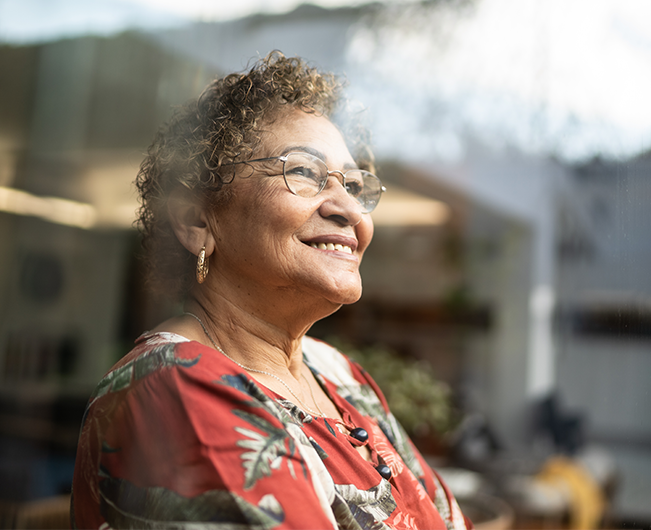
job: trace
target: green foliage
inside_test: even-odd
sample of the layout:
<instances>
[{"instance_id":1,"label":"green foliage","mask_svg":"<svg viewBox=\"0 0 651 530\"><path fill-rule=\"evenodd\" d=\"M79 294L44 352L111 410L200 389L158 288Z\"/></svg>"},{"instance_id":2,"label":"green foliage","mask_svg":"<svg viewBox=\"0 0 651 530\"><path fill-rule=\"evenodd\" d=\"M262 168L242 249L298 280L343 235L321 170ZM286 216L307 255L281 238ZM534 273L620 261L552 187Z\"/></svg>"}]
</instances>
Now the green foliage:
<instances>
[{"instance_id":1,"label":"green foliage","mask_svg":"<svg viewBox=\"0 0 651 530\"><path fill-rule=\"evenodd\" d=\"M331 341L343 352L359 363L371 375L385 395L393 414L411 436L426 436L436 434L444 434L454 428L458 421L458 415L452 404L451 391L447 384L437 379L432 368L428 363L406 358L380 346L372 346L359 349L335 340Z\"/></svg>"}]
</instances>

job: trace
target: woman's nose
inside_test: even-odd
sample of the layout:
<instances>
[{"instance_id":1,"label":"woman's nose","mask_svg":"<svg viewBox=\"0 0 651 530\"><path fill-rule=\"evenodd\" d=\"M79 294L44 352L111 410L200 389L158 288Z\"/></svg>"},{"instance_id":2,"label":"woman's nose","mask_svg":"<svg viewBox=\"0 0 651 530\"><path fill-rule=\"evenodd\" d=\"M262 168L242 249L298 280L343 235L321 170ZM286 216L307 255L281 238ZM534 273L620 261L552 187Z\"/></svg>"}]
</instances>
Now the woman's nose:
<instances>
[{"instance_id":1,"label":"woman's nose","mask_svg":"<svg viewBox=\"0 0 651 530\"><path fill-rule=\"evenodd\" d=\"M321 203L320 210L322 216L328 218L339 218L335 219L342 224L354 226L358 224L362 219L362 207L356 199L349 195L344 185L344 176L342 172L338 171L330 171L327 183L321 194L326 199Z\"/></svg>"}]
</instances>

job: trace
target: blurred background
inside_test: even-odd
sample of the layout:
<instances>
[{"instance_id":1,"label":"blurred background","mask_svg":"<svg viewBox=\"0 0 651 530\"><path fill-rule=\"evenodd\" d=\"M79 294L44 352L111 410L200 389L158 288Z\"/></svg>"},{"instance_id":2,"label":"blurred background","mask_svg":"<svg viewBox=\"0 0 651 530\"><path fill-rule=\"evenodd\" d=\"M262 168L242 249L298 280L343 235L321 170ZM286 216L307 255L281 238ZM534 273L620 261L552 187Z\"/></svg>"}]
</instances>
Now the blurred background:
<instances>
[{"instance_id":1,"label":"blurred background","mask_svg":"<svg viewBox=\"0 0 651 530\"><path fill-rule=\"evenodd\" d=\"M138 205L132 183L147 145L175 106L197 95L212 77L241 69L275 48L347 77L358 113L372 131L380 176L389 190L373 215L377 235L363 262L364 295L361 301L316 324L311 334L338 341L382 380L395 409L423 452L441 469L471 516L486 528L650 528L651 524L651 109L651 3L644 0L457 0L403 1L322 0L308 5L296 0L182 0L0 0L0 527L45 526L33 519L69 492L79 426L87 398L97 382L140 334L179 309L146 293L134 221Z\"/></svg>"}]
</instances>

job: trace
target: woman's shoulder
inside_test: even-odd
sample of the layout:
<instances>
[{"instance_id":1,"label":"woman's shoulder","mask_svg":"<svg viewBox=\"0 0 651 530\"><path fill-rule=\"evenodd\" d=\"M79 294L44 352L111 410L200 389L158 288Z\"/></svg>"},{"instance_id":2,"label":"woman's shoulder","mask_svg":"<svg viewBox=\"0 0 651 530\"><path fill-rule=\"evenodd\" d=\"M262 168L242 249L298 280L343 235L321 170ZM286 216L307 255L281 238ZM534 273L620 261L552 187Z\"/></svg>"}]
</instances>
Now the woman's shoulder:
<instances>
[{"instance_id":1,"label":"woman's shoulder","mask_svg":"<svg viewBox=\"0 0 651 530\"><path fill-rule=\"evenodd\" d=\"M155 374L160 379L173 376L175 369L189 369L195 367L206 354L209 349L202 345L183 336L174 333L162 332L151 333L147 332L138 338L133 349L121 359L109 370L96 387L91 397L90 403L103 396L131 390L141 382L146 380Z\"/></svg>"},{"instance_id":2,"label":"woman's shoulder","mask_svg":"<svg viewBox=\"0 0 651 530\"><path fill-rule=\"evenodd\" d=\"M148 356L154 350L162 348L169 348L173 349L177 344L191 342L190 339L176 333L162 332L151 332L147 331L141 335L135 340L134 347L110 368L107 375L128 365L132 365L138 358Z\"/></svg>"}]
</instances>

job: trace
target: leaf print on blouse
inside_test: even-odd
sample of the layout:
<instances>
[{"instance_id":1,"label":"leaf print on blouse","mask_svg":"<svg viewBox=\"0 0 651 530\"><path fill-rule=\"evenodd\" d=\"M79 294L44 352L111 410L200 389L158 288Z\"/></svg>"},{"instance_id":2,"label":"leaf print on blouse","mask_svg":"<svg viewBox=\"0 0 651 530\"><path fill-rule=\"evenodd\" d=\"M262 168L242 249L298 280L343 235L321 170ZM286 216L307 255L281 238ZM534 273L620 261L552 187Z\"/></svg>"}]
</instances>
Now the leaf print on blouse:
<instances>
[{"instance_id":1,"label":"leaf print on blouse","mask_svg":"<svg viewBox=\"0 0 651 530\"><path fill-rule=\"evenodd\" d=\"M214 530L227 530L256 528L270 530L276 527L285 520L285 513L277 499L271 494L264 495L257 506L248 502L236 494L226 490L210 490L190 498L182 496L171 490L160 487L141 488L128 481L115 478L109 478L100 481L101 501L101 512L111 528L152 528L168 530L199 527L196 523L208 523L203 528L210 528Z\"/></svg>"},{"instance_id":2,"label":"leaf print on blouse","mask_svg":"<svg viewBox=\"0 0 651 530\"><path fill-rule=\"evenodd\" d=\"M285 425L289 422L306 423L311 423L313 420L312 416L304 412L291 402L284 400L275 400L266 395L259 387L256 383L245 374L243 373L236 375L224 375L218 380L212 381L216 384L227 386L235 389L251 397L253 399L244 399L232 402L251 407L264 407L277 419Z\"/></svg>"},{"instance_id":3,"label":"leaf print on blouse","mask_svg":"<svg viewBox=\"0 0 651 530\"><path fill-rule=\"evenodd\" d=\"M278 428L259 416L240 410L235 409L233 413L253 426L263 433L241 427L233 427L237 432L247 437L235 443L240 447L248 449L241 454L242 464L245 470L245 480L244 489L251 489L260 478L271 476L273 469L279 469L283 461L284 456L293 457L296 452L296 445L292 437L283 428ZM296 478L293 464L291 458L285 458L289 470L293 478Z\"/></svg>"},{"instance_id":4,"label":"leaf print on blouse","mask_svg":"<svg viewBox=\"0 0 651 530\"><path fill-rule=\"evenodd\" d=\"M233 375L227 374L222 376L219 380L214 381L215 384L224 385L235 389L253 398L252 400L243 400L239 402L239 404L256 407L268 404L272 400L255 384L256 383L244 374Z\"/></svg>"},{"instance_id":5,"label":"leaf print on blouse","mask_svg":"<svg viewBox=\"0 0 651 530\"><path fill-rule=\"evenodd\" d=\"M335 484L335 490L338 495L347 505L353 517L359 526L364 529L369 528L386 528L386 525L379 525L378 523L386 520L393 513L397 506L396 502L391 491L391 484L383 478L378 485L368 490L360 490L354 484L342 485Z\"/></svg>"},{"instance_id":6,"label":"leaf print on blouse","mask_svg":"<svg viewBox=\"0 0 651 530\"><path fill-rule=\"evenodd\" d=\"M357 385L343 385L337 386L337 393L361 413L366 416L373 417L384 417L385 411L377 395L369 385L365 384L359 384Z\"/></svg>"},{"instance_id":7,"label":"leaf print on blouse","mask_svg":"<svg viewBox=\"0 0 651 530\"><path fill-rule=\"evenodd\" d=\"M178 366L185 368L190 368L199 362L201 354L191 359L180 358L176 356L175 349L176 343L167 343L160 346L156 346L149 351L141 355L107 374L99 383L91 397L91 402L100 397L110 393L118 392L127 388L133 383L162 368Z\"/></svg>"},{"instance_id":8,"label":"leaf print on blouse","mask_svg":"<svg viewBox=\"0 0 651 530\"><path fill-rule=\"evenodd\" d=\"M290 401L285 399L276 399L276 403L283 407L286 411L296 423L304 423L309 424L314 420L312 416L298 407L297 405Z\"/></svg>"},{"instance_id":9,"label":"leaf print on blouse","mask_svg":"<svg viewBox=\"0 0 651 530\"><path fill-rule=\"evenodd\" d=\"M351 507L337 494L332 504L332 510L335 517L338 529L345 530L391 530L390 527L383 523L374 519L366 513L361 512L362 517L357 520L351 511Z\"/></svg>"},{"instance_id":10,"label":"leaf print on blouse","mask_svg":"<svg viewBox=\"0 0 651 530\"><path fill-rule=\"evenodd\" d=\"M377 424L389 442L400 456L405 464L416 477L424 477L424 471L412 448L406 433L392 413L387 413L383 407L377 395L369 384L337 386L337 393L349 402L363 414L372 418Z\"/></svg>"},{"instance_id":11,"label":"leaf print on blouse","mask_svg":"<svg viewBox=\"0 0 651 530\"><path fill-rule=\"evenodd\" d=\"M427 500L431 502L431 499L427 492L426 488L423 481L418 479L412 474L410 476L418 495L419 501L423 501Z\"/></svg>"},{"instance_id":12,"label":"leaf print on blouse","mask_svg":"<svg viewBox=\"0 0 651 530\"><path fill-rule=\"evenodd\" d=\"M401 457L403 461L416 477L421 478L425 473L421 464L417 457L413 447L410 442L408 436L401 425L391 413L385 415L385 422L379 422L380 427ZM385 428L389 428L388 432Z\"/></svg>"},{"instance_id":13,"label":"leaf print on blouse","mask_svg":"<svg viewBox=\"0 0 651 530\"><path fill-rule=\"evenodd\" d=\"M450 509L450 505L444 489L437 476L433 476L436 487L434 502L437 509L441 517L444 521L448 530L455 530L455 522Z\"/></svg>"},{"instance_id":14,"label":"leaf print on blouse","mask_svg":"<svg viewBox=\"0 0 651 530\"><path fill-rule=\"evenodd\" d=\"M465 521L461 511L455 498L448 497L444 488L440 482L438 477L435 473L433 476L436 487L434 502L436 507L445 523L448 530L457 530L466 528Z\"/></svg>"},{"instance_id":15,"label":"leaf print on blouse","mask_svg":"<svg viewBox=\"0 0 651 530\"><path fill-rule=\"evenodd\" d=\"M404 464L392 446L388 443L384 434L380 428L374 423L372 423L371 429L374 439L374 445L377 452L382 458L391 471L392 476L396 477L404 470Z\"/></svg>"},{"instance_id":16,"label":"leaf print on blouse","mask_svg":"<svg viewBox=\"0 0 651 530\"><path fill-rule=\"evenodd\" d=\"M328 456L327 452L323 450L323 449L316 441L313 437L309 437L309 440L315 450L321 459L324 460L328 458Z\"/></svg>"},{"instance_id":17,"label":"leaf print on blouse","mask_svg":"<svg viewBox=\"0 0 651 530\"><path fill-rule=\"evenodd\" d=\"M411 515L401 512L396 516L392 522L392 527L396 530L418 530L414 519Z\"/></svg>"}]
</instances>

